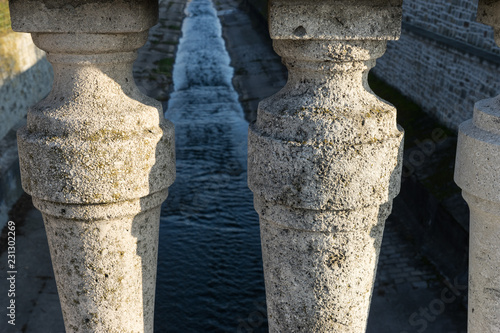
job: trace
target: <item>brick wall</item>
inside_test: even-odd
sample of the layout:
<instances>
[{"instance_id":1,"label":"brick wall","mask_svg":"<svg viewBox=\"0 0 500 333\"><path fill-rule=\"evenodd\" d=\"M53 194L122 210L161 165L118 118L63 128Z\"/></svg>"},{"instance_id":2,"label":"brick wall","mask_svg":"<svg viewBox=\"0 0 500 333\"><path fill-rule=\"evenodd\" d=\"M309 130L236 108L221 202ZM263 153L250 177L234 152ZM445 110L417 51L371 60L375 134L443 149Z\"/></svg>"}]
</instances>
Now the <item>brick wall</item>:
<instances>
[{"instance_id":1,"label":"brick wall","mask_svg":"<svg viewBox=\"0 0 500 333\"><path fill-rule=\"evenodd\" d=\"M483 24L476 22L477 6L477 1L465 0L405 0L403 5L404 15L404 21L415 26L420 27L432 32L458 40L495 53L500 54L500 50L496 45L493 39L493 29Z\"/></svg>"},{"instance_id":2,"label":"brick wall","mask_svg":"<svg viewBox=\"0 0 500 333\"><path fill-rule=\"evenodd\" d=\"M468 0L405 0L403 8L403 28L401 40L388 43L388 49L385 55L377 61L377 65L373 70L376 75L397 88L404 94L423 107L423 109L451 128L456 129L460 123L472 117L474 103L481 99L497 96L500 92L500 50L494 42L492 28L476 22L477 2Z\"/></svg>"}]
</instances>

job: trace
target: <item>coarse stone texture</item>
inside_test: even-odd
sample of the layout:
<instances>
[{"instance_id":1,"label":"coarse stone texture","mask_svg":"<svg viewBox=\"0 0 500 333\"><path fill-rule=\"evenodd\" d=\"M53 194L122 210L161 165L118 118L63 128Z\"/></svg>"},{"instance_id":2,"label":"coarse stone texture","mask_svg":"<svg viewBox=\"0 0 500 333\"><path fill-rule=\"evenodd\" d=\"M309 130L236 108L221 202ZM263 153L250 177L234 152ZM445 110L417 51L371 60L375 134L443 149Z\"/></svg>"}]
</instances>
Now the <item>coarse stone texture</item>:
<instances>
[{"instance_id":1,"label":"coarse stone texture","mask_svg":"<svg viewBox=\"0 0 500 333\"><path fill-rule=\"evenodd\" d=\"M132 73L132 64L136 57L136 50L146 42L148 29L156 22L158 7L157 1L72 1L70 5L61 6L62 1L16 1L11 2L13 27L32 33L35 44L47 52L54 69L54 86L48 97L29 110L27 126L18 131L21 176L24 190L32 195L34 204L43 214L67 332L153 332L153 319L160 204L166 199L168 187L175 178L175 157L173 125L164 119L160 103L142 94L135 85ZM104 21L100 15L108 15Z\"/></svg>"},{"instance_id":2,"label":"coarse stone texture","mask_svg":"<svg viewBox=\"0 0 500 333\"><path fill-rule=\"evenodd\" d=\"M496 96L500 90L500 49L496 45L492 28L476 21L476 16L495 10L491 5L478 13L477 1L461 0L410 0L403 3L403 28L401 40L394 42L389 42L386 54L378 60L374 72L377 76L395 87L403 94L417 103L428 113L453 130L457 130L460 123L472 117L473 106L476 101Z\"/></svg>"},{"instance_id":3,"label":"coarse stone texture","mask_svg":"<svg viewBox=\"0 0 500 333\"><path fill-rule=\"evenodd\" d=\"M500 330L500 275L498 269L498 264L500 251L498 240L500 236L500 189L499 185L500 165L500 133L498 126L500 119L500 103L498 98L484 100L477 103L474 112L474 119L465 122L460 126L456 160L455 179L458 185L462 188L464 197L469 205L470 211L469 269L468 316L468 326L469 332L496 332Z\"/></svg>"},{"instance_id":4,"label":"coarse stone texture","mask_svg":"<svg viewBox=\"0 0 500 333\"><path fill-rule=\"evenodd\" d=\"M500 273L498 269L498 263L500 259L500 246L498 240L500 236L500 159L500 96L497 97L480 101L475 105L473 118L461 124L459 131L455 175L455 180L462 189L464 197L470 208L469 283L468 332L500 332ZM498 34L500 27L500 1L482 0L479 3L479 13L478 18L481 22L492 25L495 29L497 42L500 41Z\"/></svg>"},{"instance_id":5,"label":"coarse stone texture","mask_svg":"<svg viewBox=\"0 0 500 333\"><path fill-rule=\"evenodd\" d=\"M270 2L270 32L276 50L289 70L289 80L282 90L259 104L257 119L249 130L249 186L254 193L255 207L260 216L262 244L270 332L365 332L367 318L385 219L389 214L392 200L399 191L401 170L402 134L396 123L396 110L373 94L366 81L368 71L385 50L386 40L398 38L401 13L401 1L363 1L354 5L348 1L275 1ZM359 17L369 17L368 21L359 20Z\"/></svg>"}]
</instances>

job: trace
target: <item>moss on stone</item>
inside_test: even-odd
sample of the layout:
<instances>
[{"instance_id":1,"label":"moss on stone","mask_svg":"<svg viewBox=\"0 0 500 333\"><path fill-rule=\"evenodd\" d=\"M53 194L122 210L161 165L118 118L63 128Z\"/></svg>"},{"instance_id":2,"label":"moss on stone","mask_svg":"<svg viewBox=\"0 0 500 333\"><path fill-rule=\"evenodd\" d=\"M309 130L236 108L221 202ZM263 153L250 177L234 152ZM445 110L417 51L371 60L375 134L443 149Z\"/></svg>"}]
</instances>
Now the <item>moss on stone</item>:
<instances>
[{"instance_id":1,"label":"moss on stone","mask_svg":"<svg viewBox=\"0 0 500 333\"><path fill-rule=\"evenodd\" d=\"M0 35L4 33L6 33L12 31L11 26L11 22L9 9L8 0L0 0Z\"/></svg>"},{"instance_id":2,"label":"moss on stone","mask_svg":"<svg viewBox=\"0 0 500 333\"><path fill-rule=\"evenodd\" d=\"M167 77L171 78L172 76L173 67L175 60L176 59L168 57L163 59L162 59L157 62L156 63L158 67L154 72L160 74L166 75Z\"/></svg>"}]
</instances>

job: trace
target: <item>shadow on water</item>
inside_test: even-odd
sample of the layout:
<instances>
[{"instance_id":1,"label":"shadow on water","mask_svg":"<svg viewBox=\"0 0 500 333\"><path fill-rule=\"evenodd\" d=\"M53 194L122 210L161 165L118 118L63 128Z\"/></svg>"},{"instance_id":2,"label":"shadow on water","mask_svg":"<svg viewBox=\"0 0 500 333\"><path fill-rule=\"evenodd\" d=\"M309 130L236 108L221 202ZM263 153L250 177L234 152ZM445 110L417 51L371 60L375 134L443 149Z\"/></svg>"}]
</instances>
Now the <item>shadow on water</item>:
<instances>
[{"instance_id":1,"label":"shadow on water","mask_svg":"<svg viewBox=\"0 0 500 333\"><path fill-rule=\"evenodd\" d=\"M237 95L230 83L233 73L221 34L221 27L214 9L210 0L192 0L187 9L188 15L183 24L183 37L180 42L173 73L175 90L170 99L166 116L176 127L177 178L169 191L169 197L163 206L161 217L158 272L156 297L155 332L266 332L265 297L261 258L258 216L253 207L253 198L246 181L247 125Z\"/></svg>"}]
</instances>

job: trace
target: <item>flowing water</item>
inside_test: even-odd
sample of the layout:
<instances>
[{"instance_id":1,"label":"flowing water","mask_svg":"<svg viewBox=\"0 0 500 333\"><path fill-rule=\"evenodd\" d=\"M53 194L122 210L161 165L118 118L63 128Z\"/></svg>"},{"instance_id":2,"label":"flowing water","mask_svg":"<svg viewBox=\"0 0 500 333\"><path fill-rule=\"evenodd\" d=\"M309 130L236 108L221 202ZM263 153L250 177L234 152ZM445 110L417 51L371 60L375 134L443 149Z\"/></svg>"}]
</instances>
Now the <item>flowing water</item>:
<instances>
[{"instance_id":1,"label":"flowing water","mask_svg":"<svg viewBox=\"0 0 500 333\"><path fill-rule=\"evenodd\" d=\"M253 196L246 183L247 125L231 82L233 71L221 34L221 26L210 0L192 0L187 7L188 15L183 24L183 37L180 41L173 73L175 91L171 94L166 115L176 126L177 178L162 209L156 301L155 332L266 332L264 287L260 248L258 217L253 208Z\"/></svg>"}]
</instances>

